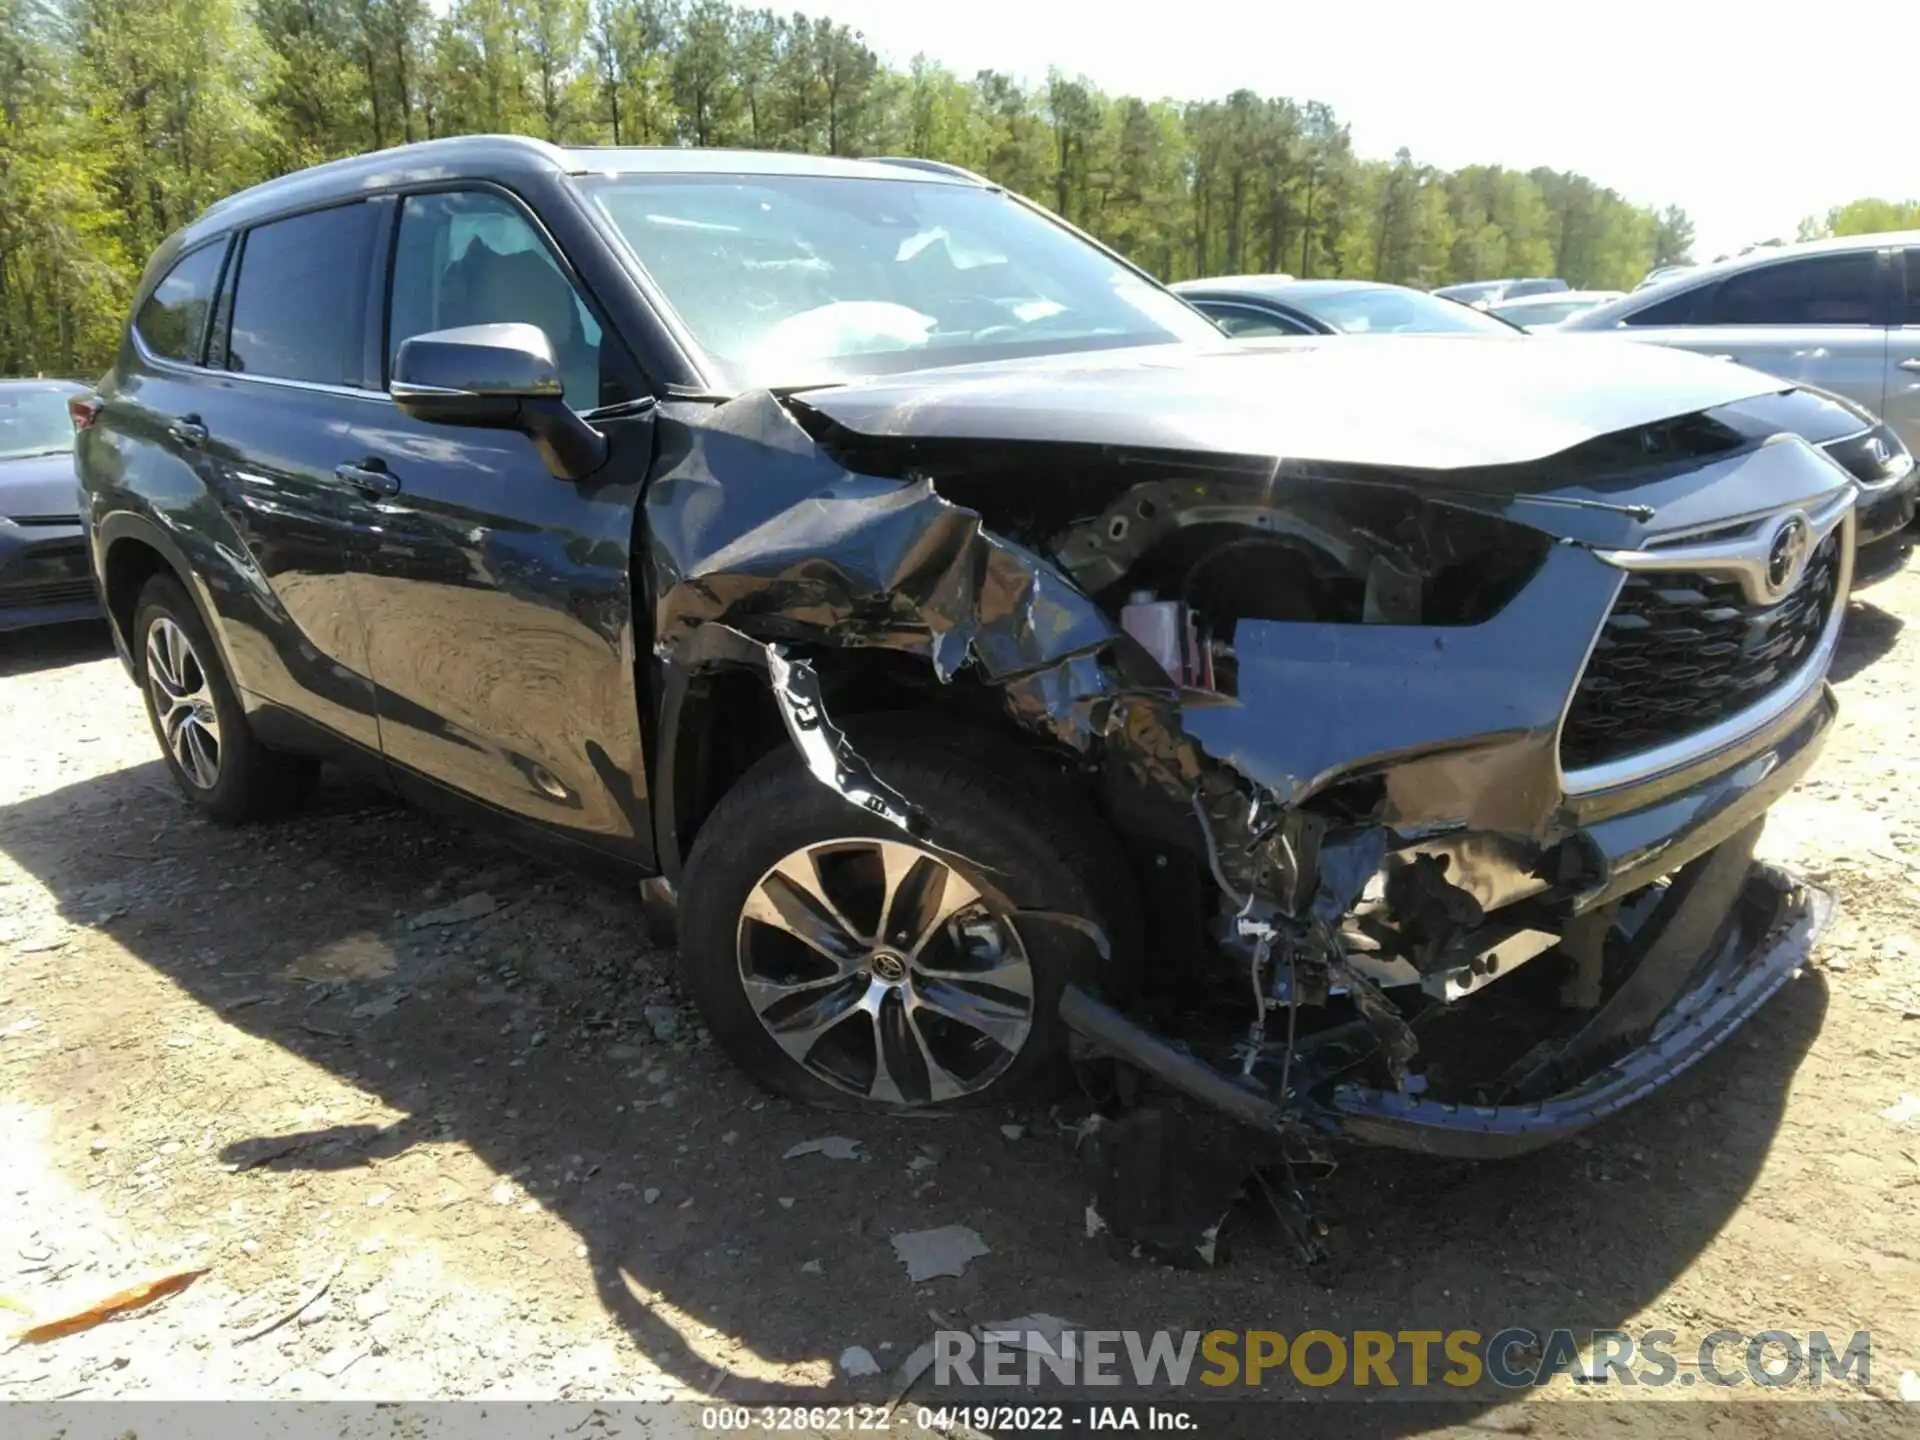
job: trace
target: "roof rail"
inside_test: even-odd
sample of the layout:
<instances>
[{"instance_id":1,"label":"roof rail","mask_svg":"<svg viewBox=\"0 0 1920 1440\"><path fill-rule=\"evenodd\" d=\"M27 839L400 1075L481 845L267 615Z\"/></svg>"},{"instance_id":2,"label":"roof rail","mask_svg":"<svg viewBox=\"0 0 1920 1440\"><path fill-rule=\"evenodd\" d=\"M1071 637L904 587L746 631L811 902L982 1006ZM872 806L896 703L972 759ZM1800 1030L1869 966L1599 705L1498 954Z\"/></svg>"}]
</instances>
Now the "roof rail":
<instances>
[{"instance_id":1,"label":"roof rail","mask_svg":"<svg viewBox=\"0 0 1920 1440\"><path fill-rule=\"evenodd\" d=\"M947 162L917 157L881 156L871 158L874 163L886 164L929 172L967 181L983 186L992 187L995 183L976 173Z\"/></svg>"}]
</instances>

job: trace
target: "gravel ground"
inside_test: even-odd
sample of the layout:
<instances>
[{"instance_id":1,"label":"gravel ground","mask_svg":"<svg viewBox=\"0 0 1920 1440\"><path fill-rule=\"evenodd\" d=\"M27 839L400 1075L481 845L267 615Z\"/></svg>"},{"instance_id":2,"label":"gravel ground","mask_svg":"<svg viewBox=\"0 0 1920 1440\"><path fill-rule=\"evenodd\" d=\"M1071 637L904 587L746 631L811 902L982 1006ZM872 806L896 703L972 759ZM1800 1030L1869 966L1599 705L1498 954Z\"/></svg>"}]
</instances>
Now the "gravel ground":
<instances>
[{"instance_id":1,"label":"gravel ground","mask_svg":"<svg viewBox=\"0 0 1920 1440\"><path fill-rule=\"evenodd\" d=\"M625 892L560 871L339 779L300 818L230 831L206 824L174 797L137 700L96 628L0 639L0 1295L43 1316L181 1266L208 1272L159 1304L81 1334L0 1352L0 1398L758 1398L795 1384L884 1397L890 1381L835 1382L836 1357L860 1345L889 1371L946 1316L966 1323L1043 1311L1102 1328L1666 1328L1695 1339L1712 1329L1874 1332L1872 1394L1890 1398L1920 1361L1920 1100L1920 970L1914 698L1920 666L1920 573L1905 573L1855 603L1839 668L1843 724L1815 775L1774 812L1762 852L1832 888L1843 907L1815 962L1730 1045L1661 1096L1560 1150L1492 1167L1354 1155L1323 1188L1335 1261L1303 1270L1272 1221L1236 1216L1229 1262L1211 1272L1173 1272L1116 1256L1084 1236L1084 1184L1063 1111L1041 1108L908 1123L816 1114L762 1096L710 1049ZM958 1223L990 1247L957 1277L910 1284L889 1237ZM1486 1404L1475 1426L1550 1434L1618 1394L1560 1384L1528 1406ZM1778 1408L1737 1404L1715 1396L1714 1435L1779 1434ZM860 1142L854 1159L785 1152L831 1134ZM1614 1408L1610 1433L1634 1432L1651 1407ZM1895 1405L1847 1424L1862 1434L1903 1413ZM1410 1413L1368 1421L1374 1431L1419 1429Z\"/></svg>"}]
</instances>

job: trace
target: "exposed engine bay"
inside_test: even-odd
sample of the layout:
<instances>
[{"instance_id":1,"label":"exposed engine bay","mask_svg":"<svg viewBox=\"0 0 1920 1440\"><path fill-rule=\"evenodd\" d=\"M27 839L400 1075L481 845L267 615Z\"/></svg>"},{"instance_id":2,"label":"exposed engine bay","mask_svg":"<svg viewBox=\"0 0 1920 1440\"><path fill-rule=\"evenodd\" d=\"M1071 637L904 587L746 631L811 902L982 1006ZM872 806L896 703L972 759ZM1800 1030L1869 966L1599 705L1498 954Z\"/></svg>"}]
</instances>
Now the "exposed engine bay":
<instances>
[{"instance_id":1,"label":"exposed engine bay","mask_svg":"<svg viewBox=\"0 0 1920 1440\"><path fill-rule=\"evenodd\" d=\"M854 432L808 402L762 394L734 401L685 428L685 454L645 500L669 716L706 670L741 665L763 673L811 770L846 799L937 846L910 802L870 770L828 717L849 659L870 650L921 656L930 694L1012 724L1086 785L1126 845L1145 896L1146 934L1087 937L1104 958L1062 1001L1061 1016L1083 1043L1287 1144L1337 1136L1454 1154L1512 1153L1570 1134L1658 1086L1717 1043L1794 972L1828 912L1824 898L1751 858L1765 808L1809 766L1834 712L1823 679L1847 582L1850 492L1825 460L1797 441L1773 444L1702 415L1607 435L1551 459L1432 472L1027 441L961 443ZM1746 555L1765 552L1781 509L1809 517L1811 556L1779 595L1736 595ZM1695 613L1740 634L1698 701L1677 675L1634 679L1698 629ZM1562 764L1572 715L1592 717L1583 768ZM1633 566L1656 569L1648 602L1633 598Z\"/></svg>"}]
</instances>

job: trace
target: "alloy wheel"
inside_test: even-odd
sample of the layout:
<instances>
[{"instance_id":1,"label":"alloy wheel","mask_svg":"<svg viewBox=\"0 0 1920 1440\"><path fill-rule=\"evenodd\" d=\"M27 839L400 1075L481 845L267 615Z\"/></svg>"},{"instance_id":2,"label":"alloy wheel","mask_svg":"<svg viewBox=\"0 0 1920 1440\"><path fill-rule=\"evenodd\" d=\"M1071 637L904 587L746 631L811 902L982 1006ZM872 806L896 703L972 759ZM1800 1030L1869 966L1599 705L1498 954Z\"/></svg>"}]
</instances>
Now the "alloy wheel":
<instances>
[{"instance_id":1,"label":"alloy wheel","mask_svg":"<svg viewBox=\"0 0 1920 1440\"><path fill-rule=\"evenodd\" d=\"M953 1101L985 1089L1013 1063L1032 1032L1035 999L1033 972L1017 929L948 861L907 841L849 838L816 843L792 852L766 871L750 892L737 927L738 974L747 999L767 1034L810 1075L844 1093L897 1107Z\"/></svg>"},{"instance_id":2,"label":"alloy wheel","mask_svg":"<svg viewBox=\"0 0 1920 1440\"><path fill-rule=\"evenodd\" d=\"M147 633L146 658L148 685L163 740L184 775L199 789L212 789L218 781L221 750L219 722L207 673L184 630L173 620L162 615L154 620Z\"/></svg>"}]
</instances>

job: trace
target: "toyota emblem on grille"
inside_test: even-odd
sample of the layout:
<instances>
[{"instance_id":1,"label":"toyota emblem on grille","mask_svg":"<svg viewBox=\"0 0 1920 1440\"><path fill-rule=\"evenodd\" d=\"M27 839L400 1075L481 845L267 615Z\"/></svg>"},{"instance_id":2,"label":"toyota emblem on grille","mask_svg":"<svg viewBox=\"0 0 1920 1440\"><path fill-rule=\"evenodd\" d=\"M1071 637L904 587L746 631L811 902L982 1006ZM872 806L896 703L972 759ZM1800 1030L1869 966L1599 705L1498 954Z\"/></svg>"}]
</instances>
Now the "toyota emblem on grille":
<instances>
[{"instance_id":1,"label":"toyota emblem on grille","mask_svg":"<svg viewBox=\"0 0 1920 1440\"><path fill-rule=\"evenodd\" d=\"M1768 552L1766 575L1769 592L1776 599L1788 593L1799 580L1811 546L1811 533L1807 521L1798 513L1787 517L1774 532Z\"/></svg>"}]
</instances>

